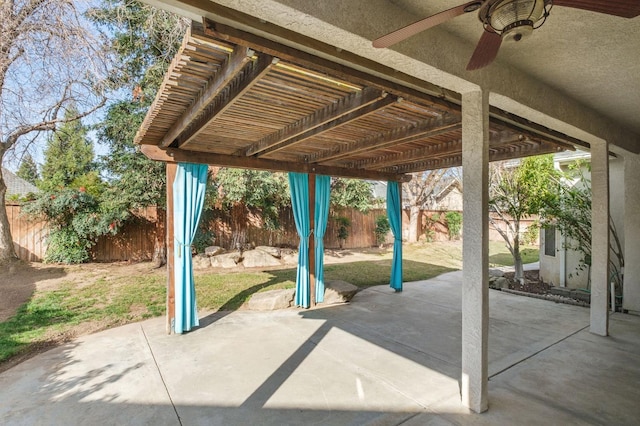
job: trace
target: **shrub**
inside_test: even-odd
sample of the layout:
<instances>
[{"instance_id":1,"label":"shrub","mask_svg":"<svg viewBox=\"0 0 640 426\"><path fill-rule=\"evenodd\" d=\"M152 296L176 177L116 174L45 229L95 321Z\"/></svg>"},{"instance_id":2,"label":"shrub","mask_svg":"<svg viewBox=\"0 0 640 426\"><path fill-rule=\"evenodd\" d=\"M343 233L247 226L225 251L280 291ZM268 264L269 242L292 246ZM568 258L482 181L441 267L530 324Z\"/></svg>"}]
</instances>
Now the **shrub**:
<instances>
[{"instance_id":1,"label":"shrub","mask_svg":"<svg viewBox=\"0 0 640 426\"><path fill-rule=\"evenodd\" d=\"M390 224L388 219L386 215L381 215L376 218L375 222L376 226L375 227L375 231L376 241L378 245L384 244L387 235L390 230Z\"/></svg>"},{"instance_id":2,"label":"shrub","mask_svg":"<svg viewBox=\"0 0 640 426\"><path fill-rule=\"evenodd\" d=\"M445 214L445 219L447 224L448 230L449 239L451 240L459 238L462 224L462 214L458 212L454 211L450 211Z\"/></svg>"},{"instance_id":3,"label":"shrub","mask_svg":"<svg viewBox=\"0 0 640 426\"><path fill-rule=\"evenodd\" d=\"M539 222L535 221L528 226L526 230L522 234L521 239L521 243L525 245L532 245L537 242L539 233L540 226Z\"/></svg>"},{"instance_id":4,"label":"shrub","mask_svg":"<svg viewBox=\"0 0 640 426\"><path fill-rule=\"evenodd\" d=\"M351 226L351 222L349 218L342 216L337 216L334 220L336 221L337 227L337 234L339 242L340 247L342 250L344 242L349 235L349 227Z\"/></svg>"}]
</instances>

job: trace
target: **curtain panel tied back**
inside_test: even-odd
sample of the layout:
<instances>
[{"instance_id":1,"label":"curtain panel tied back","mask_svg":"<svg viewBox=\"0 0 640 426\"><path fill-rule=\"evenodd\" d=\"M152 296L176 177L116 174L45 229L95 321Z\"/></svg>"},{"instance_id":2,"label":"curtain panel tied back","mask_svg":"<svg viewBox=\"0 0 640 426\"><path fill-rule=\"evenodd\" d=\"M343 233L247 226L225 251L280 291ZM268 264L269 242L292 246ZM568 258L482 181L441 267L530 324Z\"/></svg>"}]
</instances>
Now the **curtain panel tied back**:
<instances>
[{"instance_id":1,"label":"curtain panel tied back","mask_svg":"<svg viewBox=\"0 0 640 426\"><path fill-rule=\"evenodd\" d=\"M314 248L315 262L315 274L316 282L315 286L316 298L316 303L322 303L324 299L325 284L324 283L324 236L327 228L330 200L330 176L316 174L314 228L315 244Z\"/></svg>"},{"instance_id":2,"label":"curtain panel tied back","mask_svg":"<svg viewBox=\"0 0 640 426\"><path fill-rule=\"evenodd\" d=\"M207 165L186 163L179 163L177 167L176 176L173 183L174 225L174 249L175 307L175 318L173 326L175 333L180 334L191 329L199 324L197 313L196 297L193 274L192 252L191 246L196 233L204 202L208 169Z\"/></svg>"},{"instance_id":3,"label":"curtain panel tied back","mask_svg":"<svg viewBox=\"0 0 640 426\"><path fill-rule=\"evenodd\" d=\"M297 232L300 238L296 282L295 305L305 308L310 307L310 282L309 259L309 238L311 233L310 224L308 174L291 172L288 174L290 187L292 208Z\"/></svg>"},{"instance_id":4,"label":"curtain panel tied back","mask_svg":"<svg viewBox=\"0 0 640 426\"><path fill-rule=\"evenodd\" d=\"M390 283L390 287L394 289L398 292L402 291L403 285L402 258L402 210L400 186L399 182L390 182L387 183L387 211L392 232L394 236L393 255Z\"/></svg>"}]
</instances>

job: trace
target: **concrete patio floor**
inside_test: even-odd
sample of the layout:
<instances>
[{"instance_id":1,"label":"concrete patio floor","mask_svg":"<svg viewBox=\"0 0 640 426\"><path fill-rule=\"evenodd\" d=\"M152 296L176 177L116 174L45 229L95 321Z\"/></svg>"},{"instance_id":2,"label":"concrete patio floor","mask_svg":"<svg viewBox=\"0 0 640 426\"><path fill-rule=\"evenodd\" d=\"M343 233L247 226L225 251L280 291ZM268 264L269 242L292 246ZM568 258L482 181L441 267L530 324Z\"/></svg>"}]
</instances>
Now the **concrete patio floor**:
<instances>
[{"instance_id":1,"label":"concrete patio floor","mask_svg":"<svg viewBox=\"0 0 640 426\"><path fill-rule=\"evenodd\" d=\"M7 425L138 425L291 425L306 424L334 425L563 424L637 424L640 417L640 317L618 314L611 317L611 337L603 338L588 333L589 309L490 291L489 411L481 415L471 414L458 404L461 349L460 272L453 272L425 282L406 283L404 292L396 294L387 287L375 287L359 292L351 304L312 310L288 310L276 312L239 311L203 317L200 328L183 336L166 336L163 319L159 318L94 334L34 357L0 375L0 424Z\"/></svg>"}]
</instances>

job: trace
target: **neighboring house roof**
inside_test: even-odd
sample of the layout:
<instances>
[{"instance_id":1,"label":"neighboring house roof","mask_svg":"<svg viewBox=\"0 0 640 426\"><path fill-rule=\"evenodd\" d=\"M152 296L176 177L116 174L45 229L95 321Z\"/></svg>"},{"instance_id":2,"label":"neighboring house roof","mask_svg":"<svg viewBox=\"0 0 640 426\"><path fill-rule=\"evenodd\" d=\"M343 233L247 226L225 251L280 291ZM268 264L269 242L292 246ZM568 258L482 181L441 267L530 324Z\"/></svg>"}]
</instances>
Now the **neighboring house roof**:
<instances>
[{"instance_id":1,"label":"neighboring house roof","mask_svg":"<svg viewBox=\"0 0 640 426\"><path fill-rule=\"evenodd\" d=\"M571 163L578 160L585 160L590 161L591 156L590 152L584 151L578 149L575 151L568 151L554 154L554 162L561 164Z\"/></svg>"},{"instance_id":2,"label":"neighboring house roof","mask_svg":"<svg viewBox=\"0 0 640 426\"><path fill-rule=\"evenodd\" d=\"M5 183L7 187L7 196L15 195L24 196L30 193L34 193L38 192L38 188L34 185L27 181L19 177L9 170L3 167L2 169L2 173Z\"/></svg>"}]
</instances>

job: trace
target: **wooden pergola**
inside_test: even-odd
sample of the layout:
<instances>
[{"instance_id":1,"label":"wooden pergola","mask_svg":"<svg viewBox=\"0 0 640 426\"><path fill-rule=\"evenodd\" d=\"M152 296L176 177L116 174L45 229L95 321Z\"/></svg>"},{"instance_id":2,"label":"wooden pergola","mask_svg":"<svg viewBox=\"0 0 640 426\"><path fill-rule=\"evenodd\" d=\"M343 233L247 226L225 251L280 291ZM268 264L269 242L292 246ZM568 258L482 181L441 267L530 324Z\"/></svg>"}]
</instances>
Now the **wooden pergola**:
<instances>
[{"instance_id":1,"label":"wooden pergola","mask_svg":"<svg viewBox=\"0 0 640 426\"><path fill-rule=\"evenodd\" d=\"M334 62L279 43L205 19L202 24L193 23L169 69L160 90L134 140L147 157L167 163L167 182L173 182L176 163L183 162L252 169L297 172L354 178L402 182L410 179L410 173L462 165L462 117L460 96L411 77L387 70L385 78ZM584 143L491 107L489 127L489 161L497 161L563 151ZM172 276L173 230L169 219L167 233L170 281ZM172 316L174 300L169 282L168 317ZM168 201L168 220L172 214L172 203ZM311 201L313 188L310 180Z\"/></svg>"}]
</instances>

